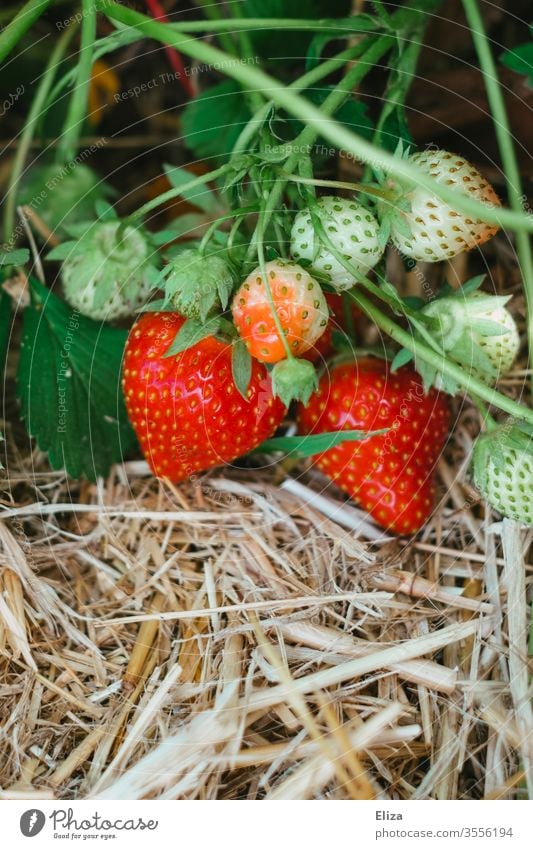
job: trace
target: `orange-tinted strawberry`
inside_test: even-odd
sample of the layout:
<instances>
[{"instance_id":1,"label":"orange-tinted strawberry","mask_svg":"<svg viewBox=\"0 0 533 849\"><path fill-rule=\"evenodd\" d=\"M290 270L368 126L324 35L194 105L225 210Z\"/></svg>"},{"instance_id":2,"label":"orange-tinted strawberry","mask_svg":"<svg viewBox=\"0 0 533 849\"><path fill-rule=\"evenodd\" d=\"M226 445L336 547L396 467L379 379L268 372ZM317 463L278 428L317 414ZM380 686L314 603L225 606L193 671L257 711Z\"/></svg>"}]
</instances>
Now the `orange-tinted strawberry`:
<instances>
[{"instance_id":1,"label":"orange-tinted strawberry","mask_svg":"<svg viewBox=\"0 0 533 849\"><path fill-rule=\"evenodd\" d=\"M270 299L260 268L255 269L241 285L234 298L232 308L233 320L252 357L262 362L276 363L287 357L286 349L277 328L272 307L273 304L287 342L293 355L298 357L311 348L325 331L328 320L328 309L320 286L305 269L293 262L277 259L266 264L265 269L271 295Z\"/></svg>"},{"instance_id":2,"label":"orange-tinted strawberry","mask_svg":"<svg viewBox=\"0 0 533 849\"><path fill-rule=\"evenodd\" d=\"M317 433L347 429L372 431L387 428L387 432L359 442L347 441L325 452L316 459L317 466L365 509L384 527L400 533L413 533L420 529L429 517L434 505L434 467L448 435L450 424L449 406L445 396L432 390L425 396L420 378L412 369L406 367L393 374L384 360L366 358L355 362L336 366L322 377L318 389L306 407L300 406L298 416L300 433Z\"/></svg>"},{"instance_id":3,"label":"orange-tinted strawberry","mask_svg":"<svg viewBox=\"0 0 533 849\"><path fill-rule=\"evenodd\" d=\"M229 462L251 450L272 435L284 417L285 409L280 400L273 397L270 378L264 366L254 360L246 401L239 392L232 377L232 345L209 336L178 355L164 357L185 319L175 312L145 313L131 329L126 346L123 373L123 387L128 414L148 463L157 476L178 481L217 465Z\"/></svg>"}]
</instances>

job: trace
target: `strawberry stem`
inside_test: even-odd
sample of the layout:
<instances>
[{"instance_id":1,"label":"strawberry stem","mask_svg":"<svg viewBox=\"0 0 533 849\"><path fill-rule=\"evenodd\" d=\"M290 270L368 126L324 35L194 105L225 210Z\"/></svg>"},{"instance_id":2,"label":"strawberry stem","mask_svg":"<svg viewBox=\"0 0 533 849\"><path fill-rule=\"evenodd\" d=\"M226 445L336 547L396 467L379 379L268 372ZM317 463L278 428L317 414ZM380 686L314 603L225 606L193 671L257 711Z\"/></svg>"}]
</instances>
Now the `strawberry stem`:
<instances>
[{"instance_id":1,"label":"strawberry stem","mask_svg":"<svg viewBox=\"0 0 533 849\"><path fill-rule=\"evenodd\" d=\"M184 53L207 63L222 65L227 75L249 89L268 91L270 99L278 106L302 121L307 125L298 138L300 143L311 144L319 134L338 148L358 157L361 161L374 163L393 178L401 179L425 188L461 212L518 231L533 232L533 215L505 208L473 199L469 195L436 181L414 164L372 144L331 117L335 113L355 84L394 43L393 35L383 35L371 42L378 55L372 62L368 55L351 69L319 108L276 79L254 66L231 63L228 54L200 40L185 36L171 26L159 23L109 0L100 0L99 6L108 17L134 27L148 36L177 47ZM267 216L278 206L283 190L283 184L273 190L273 200L269 205ZM301 155L301 147L293 156L288 170L292 169Z\"/></svg>"},{"instance_id":2,"label":"strawberry stem","mask_svg":"<svg viewBox=\"0 0 533 849\"><path fill-rule=\"evenodd\" d=\"M509 203L513 210L524 212L524 195L510 126L497 70L484 27L483 22L476 0L463 0L464 9L471 31L486 89L489 103L493 117L494 130L498 141L508 193ZM527 317L529 364L533 369L533 257L530 240L525 232L520 231L516 233L516 250L522 274L527 307Z\"/></svg>"},{"instance_id":3,"label":"strawberry stem","mask_svg":"<svg viewBox=\"0 0 533 849\"><path fill-rule=\"evenodd\" d=\"M88 97L92 71L94 48L96 37L96 22L97 12L93 0L82 0L82 10L81 37L76 77L69 103L66 119L57 149L56 161L60 164L68 163L75 157L82 129L86 118Z\"/></svg>"},{"instance_id":4,"label":"strawberry stem","mask_svg":"<svg viewBox=\"0 0 533 849\"><path fill-rule=\"evenodd\" d=\"M283 169L279 169L281 177L286 181L302 184L323 187L328 187L340 189L345 189L365 194L385 200L392 200L392 194L364 183L354 183L341 181L301 177L294 174L288 174Z\"/></svg>"},{"instance_id":5,"label":"strawberry stem","mask_svg":"<svg viewBox=\"0 0 533 849\"><path fill-rule=\"evenodd\" d=\"M140 220L148 213L162 204L181 196L185 193L208 182L213 181L225 173L233 167L230 163L226 163L218 168L205 174L195 177L189 182L181 186L174 187L161 194L144 204L128 217L128 223L133 223Z\"/></svg>"},{"instance_id":6,"label":"strawberry stem","mask_svg":"<svg viewBox=\"0 0 533 849\"><path fill-rule=\"evenodd\" d=\"M19 10L17 14L6 26L2 31L0 35L0 63L5 59L27 31L33 24L44 12L50 4L52 0L28 0L28 2Z\"/></svg>"}]
</instances>

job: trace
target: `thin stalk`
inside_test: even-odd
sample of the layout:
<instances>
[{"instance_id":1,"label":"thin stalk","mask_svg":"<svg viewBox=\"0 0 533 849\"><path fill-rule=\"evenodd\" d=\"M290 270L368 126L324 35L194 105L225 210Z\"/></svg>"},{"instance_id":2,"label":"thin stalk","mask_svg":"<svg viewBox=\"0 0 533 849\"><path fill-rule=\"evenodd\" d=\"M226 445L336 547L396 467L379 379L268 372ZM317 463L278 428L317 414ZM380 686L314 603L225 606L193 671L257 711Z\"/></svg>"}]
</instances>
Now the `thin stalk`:
<instances>
[{"instance_id":1,"label":"thin stalk","mask_svg":"<svg viewBox=\"0 0 533 849\"><path fill-rule=\"evenodd\" d=\"M467 373L459 366L435 352L423 343L413 338L413 336L398 325L355 288L348 293L356 305L366 313L376 325L399 344L427 363L434 366L455 380L467 393L501 409L516 418L533 424L533 410L521 405L488 386L474 376Z\"/></svg>"},{"instance_id":2,"label":"thin stalk","mask_svg":"<svg viewBox=\"0 0 533 849\"><path fill-rule=\"evenodd\" d=\"M384 28L376 19L375 24L369 24L367 17L354 15L350 19L350 26L342 25L338 19L261 18L223 18L195 21L186 21L169 24L176 31L187 33L213 33L260 30L309 31L327 32L331 30L339 34L339 37L347 37L354 33L365 33ZM204 8L206 13L209 7L206 3ZM103 4L102 11L104 11L107 4Z\"/></svg>"},{"instance_id":3,"label":"thin stalk","mask_svg":"<svg viewBox=\"0 0 533 849\"><path fill-rule=\"evenodd\" d=\"M254 53L252 48L252 44L247 27L246 29L239 29L237 36L239 41L241 58L245 57L249 61L254 61ZM263 104L263 98L259 91L251 90L247 90L247 97L252 113L261 108ZM234 0L230 0L229 5L229 9L233 19L238 21L243 19L238 3Z\"/></svg>"},{"instance_id":4,"label":"thin stalk","mask_svg":"<svg viewBox=\"0 0 533 849\"><path fill-rule=\"evenodd\" d=\"M346 96L341 82L320 109L260 69L252 66L232 63L228 54L204 42L173 32L171 26L158 23L132 10L107 1L100 5L107 16L140 30L148 36L177 47L182 52L209 64L225 63L224 73L247 87L264 91L276 105L284 109L307 125L306 129L313 135L321 135L339 149L343 149L366 162L373 162L393 177L422 186L463 213L480 218L485 221L525 232L533 232L533 215L485 204L436 181L429 175L424 174L417 166L373 145L328 116L336 112L337 106L325 113L325 104L338 96L340 104ZM380 55L387 50L392 37L383 36L376 40L376 44L386 41L381 48ZM350 70L344 79L350 77ZM359 70L357 65L352 71Z\"/></svg>"},{"instance_id":5,"label":"thin stalk","mask_svg":"<svg viewBox=\"0 0 533 849\"><path fill-rule=\"evenodd\" d=\"M71 161L75 156L87 108L88 94L92 70L94 45L96 38L96 9L93 0L82 0L82 9L81 38L79 56L76 79L71 97L62 135L57 150L57 161L61 163Z\"/></svg>"},{"instance_id":6,"label":"thin stalk","mask_svg":"<svg viewBox=\"0 0 533 849\"><path fill-rule=\"evenodd\" d=\"M513 210L523 211L523 193L520 172L515 152L512 135L497 70L476 0L463 0L466 17L469 24L484 80L488 99L494 122L495 131L498 142L508 192L509 204ZM519 231L516 235L516 250L522 274L527 307L528 319L527 323L529 358L529 364L533 369L533 257L530 240L525 232Z\"/></svg>"},{"instance_id":7,"label":"thin stalk","mask_svg":"<svg viewBox=\"0 0 533 849\"><path fill-rule=\"evenodd\" d=\"M5 59L27 31L32 25L43 13L50 4L52 0L29 0L20 10L13 19L3 30L0 34L0 63Z\"/></svg>"},{"instance_id":8,"label":"thin stalk","mask_svg":"<svg viewBox=\"0 0 533 849\"><path fill-rule=\"evenodd\" d=\"M390 199L389 194L384 191L362 183L354 183L342 181L301 177L294 174L287 174L285 170L280 170L281 177L286 181L315 186L349 190L366 194L386 200Z\"/></svg>"},{"instance_id":9,"label":"thin stalk","mask_svg":"<svg viewBox=\"0 0 533 849\"><path fill-rule=\"evenodd\" d=\"M277 331L286 353L287 359L292 360L294 356L291 350L281 324L275 305L266 270L263 239L264 231L264 227L263 210L260 214L257 228L258 236L257 250L259 266L265 287L271 312Z\"/></svg>"},{"instance_id":10,"label":"thin stalk","mask_svg":"<svg viewBox=\"0 0 533 849\"><path fill-rule=\"evenodd\" d=\"M56 70L77 28L77 23L63 32L58 40L39 83L28 113L25 124L18 143L12 166L6 194L6 209L4 219L4 238L7 244L12 237L15 221L16 198L18 185L34 136L37 125L53 82Z\"/></svg>"}]
</instances>

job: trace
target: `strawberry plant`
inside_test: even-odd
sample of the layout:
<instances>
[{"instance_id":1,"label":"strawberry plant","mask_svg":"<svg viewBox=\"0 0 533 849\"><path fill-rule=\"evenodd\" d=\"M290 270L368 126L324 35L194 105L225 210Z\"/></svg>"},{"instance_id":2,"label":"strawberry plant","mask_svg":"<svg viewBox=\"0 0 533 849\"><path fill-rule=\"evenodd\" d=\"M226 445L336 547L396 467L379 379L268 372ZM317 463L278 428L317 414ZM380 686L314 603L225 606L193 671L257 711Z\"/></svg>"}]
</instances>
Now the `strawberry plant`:
<instances>
[{"instance_id":1,"label":"strawberry plant","mask_svg":"<svg viewBox=\"0 0 533 849\"><path fill-rule=\"evenodd\" d=\"M533 265L529 241L533 218L523 207L520 179L494 62L475 0L463 2L487 85L506 180L504 202L488 179L459 152L431 148L417 151L404 107L428 16L440 6L438 0L408 2L391 12L374 2L371 12L349 15L349 3L286 4L269 0L206 6L203 18L168 16L154 3L151 16L110 0L82 0L79 18L62 33L34 92L8 181L2 270L7 292L29 289L18 362L18 396L27 431L55 468L93 479L107 473L111 464L143 453L154 475L176 482L256 451L305 454L381 525L402 534L416 533L430 517L435 501L435 465L451 431L451 397L469 397L481 414L473 479L488 502L501 514L531 525L523 491L530 491L532 409L497 386L519 355L520 335L511 298L491 292L491 278L478 275L458 289L445 285L429 299L404 296L389 279L387 259L397 253L403 261L441 263L471 250L473 256L503 228L514 235L524 283L529 351L533 356ZM174 89L188 99L179 116L185 148L202 161L200 169L158 163L171 188L145 202L115 186L79 157L89 109L92 70L101 57L146 40L159 44L182 84ZM65 101L54 161L27 170L29 152L58 99ZM11 22L0 35L0 57L7 57L47 4L29 0L26 15ZM386 69L383 108L372 112L357 91L378 64ZM270 46L277 32L291 33L305 62L286 59ZM358 179L337 179L336 155L360 163ZM513 418L514 430L493 457L491 449L505 412ZM211 73L212 84L199 86L188 78L184 58ZM161 229L157 214L171 202L190 205ZM6 337L11 305L5 292L0 302L0 336ZM276 429L296 417L301 434L275 436ZM77 62L70 68L63 63L70 45L78 46ZM16 250L27 239L33 258ZM514 474L524 456L524 476ZM363 317L363 339L355 330Z\"/></svg>"}]
</instances>

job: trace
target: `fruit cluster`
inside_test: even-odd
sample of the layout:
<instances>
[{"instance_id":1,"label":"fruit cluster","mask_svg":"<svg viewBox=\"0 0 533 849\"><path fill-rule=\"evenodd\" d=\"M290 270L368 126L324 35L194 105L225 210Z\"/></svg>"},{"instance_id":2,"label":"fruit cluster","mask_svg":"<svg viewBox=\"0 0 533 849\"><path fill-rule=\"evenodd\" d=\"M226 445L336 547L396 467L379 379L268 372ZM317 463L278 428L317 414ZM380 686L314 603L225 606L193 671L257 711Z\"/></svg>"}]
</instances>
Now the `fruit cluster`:
<instances>
[{"instance_id":1,"label":"fruit cluster","mask_svg":"<svg viewBox=\"0 0 533 849\"><path fill-rule=\"evenodd\" d=\"M350 296L380 262L388 240L409 259L437 262L482 244L497 232L494 225L466 215L443 202L424 185L402 184L384 178L367 191L377 199L371 211L366 200L308 194L286 233L289 250L266 260L262 244L257 252L259 264L251 270L245 251L238 262L226 245L207 252L205 244L168 254L162 268L149 233L127 221L106 221L83 232L76 242L60 246L65 297L81 312L96 318L117 319L133 311L149 290L161 289L165 297L149 306L130 331L124 358L123 385L129 418L154 474L176 481L237 458L257 447L277 430L292 400L297 402L296 419L300 435L361 431L361 439L338 441L316 457L316 464L384 527L400 533L416 533L434 508L434 468L450 432L450 396L460 388L443 364L450 361L490 386L511 368L519 348L519 336L505 299L479 291L480 277L458 291L444 290L430 303L407 308L398 295L388 295L390 305L401 308L414 336L438 355L430 360L401 351L393 363L353 351L352 324L361 316ZM422 175L494 208L500 203L492 188L468 161L442 150L410 156ZM486 448L478 450L476 480L490 503L505 514L525 521L531 518L519 496L501 498L502 470L482 474L478 466L488 458ZM503 439L503 464L528 442L521 431L511 447ZM528 460L524 492L532 491L531 464ZM338 354L333 343L336 333L345 339ZM378 294L393 289L386 283Z\"/></svg>"}]
</instances>

